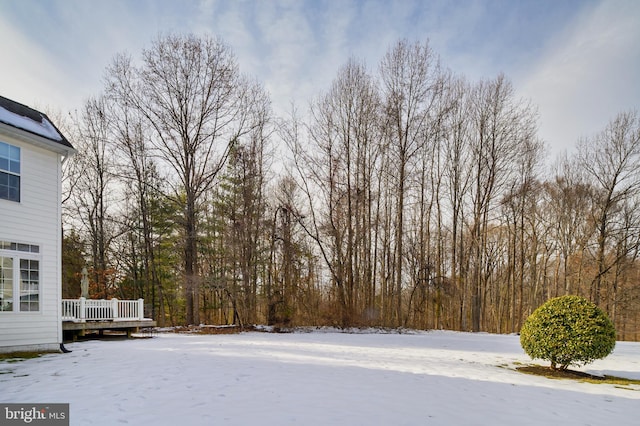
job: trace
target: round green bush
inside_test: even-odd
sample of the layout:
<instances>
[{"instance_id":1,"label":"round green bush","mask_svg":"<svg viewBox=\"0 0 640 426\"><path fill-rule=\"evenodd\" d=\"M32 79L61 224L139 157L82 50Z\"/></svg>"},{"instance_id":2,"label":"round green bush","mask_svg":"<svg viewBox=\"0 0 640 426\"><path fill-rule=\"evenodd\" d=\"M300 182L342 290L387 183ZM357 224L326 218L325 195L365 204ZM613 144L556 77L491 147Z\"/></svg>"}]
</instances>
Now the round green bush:
<instances>
[{"instance_id":1,"label":"round green bush","mask_svg":"<svg viewBox=\"0 0 640 426\"><path fill-rule=\"evenodd\" d=\"M586 364L605 357L611 353L615 346L616 338L615 327L605 312L586 299L578 296L562 296L551 299L536 309L526 320L521 330L520 339L521 345L525 352L533 359L542 359L550 361L552 368L564 370L570 365L579 365Z\"/></svg>"}]
</instances>

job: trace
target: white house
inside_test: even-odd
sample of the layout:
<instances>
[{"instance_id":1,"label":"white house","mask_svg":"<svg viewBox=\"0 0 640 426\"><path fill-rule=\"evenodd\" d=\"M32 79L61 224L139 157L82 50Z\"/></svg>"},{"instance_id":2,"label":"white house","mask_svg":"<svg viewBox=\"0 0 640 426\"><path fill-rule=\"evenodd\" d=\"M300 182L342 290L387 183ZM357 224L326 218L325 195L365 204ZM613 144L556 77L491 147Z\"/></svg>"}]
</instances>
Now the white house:
<instances>
[{"instance_id":1,"label":"white house","mask_svg":"<svg viewBox=\"0 0 640 426\"><path fill-rule=\"evenodd\" d=\"M61 175L62 163L75 149L52 123L46 115L26 106L0 96L0 352L47 350L59 350L62 340L61 297Z\"/></svg>"}]
</instances>

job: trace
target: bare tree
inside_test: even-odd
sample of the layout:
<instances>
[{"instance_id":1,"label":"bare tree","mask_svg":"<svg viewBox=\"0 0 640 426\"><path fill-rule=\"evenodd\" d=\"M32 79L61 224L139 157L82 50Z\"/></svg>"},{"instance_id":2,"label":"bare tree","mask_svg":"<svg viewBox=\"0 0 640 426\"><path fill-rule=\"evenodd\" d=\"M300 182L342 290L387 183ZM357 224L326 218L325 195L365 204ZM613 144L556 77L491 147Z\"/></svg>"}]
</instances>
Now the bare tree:
<instances>
[{"instance_id":1,"label":"bare tree","mask_svg":"<svg viewBox=\"0 0 640 426\"><path fill-rule=\"evenodd\" d=\"M272 217L269 221L271 227L268 270L265 290L267 307L266 318L268 325L288 325L293 324L299 312L304 310L304 305L299 297L303 279L303 273L301 265L301 257L303 249L302 230L299 223L302 218L299 211L298 186L295 180L288 175L279 180L275 189L274 200L274 205L271 210Z\"/></svg>"},{"instance_id":2,"label":"bare tree","mask_svg":"<svg viewBox=\"0 0 640 426\"><path fill-rule=\"evenodd\" d=\"M157 166L151 153L151 148L146 135L148 130L145 121L138 111L128 104L111 101L106 105L106 112L109 117L110 138L117 153L116 157L120 162L120 170L119 177L123 184L129 189L124 196L131 206L131 217L122 221L128 223L129 238L133 241L140 233L141 246L141 257L143 281L149 288L148 294L144 294L144 288L135 297L150 298L152 317L156 319L160 325L164 325L165 315L163 288L159 275L157 260L157 248L158 240L155 234L159 233L154 216L153 202L161 197L161 179L157 170ZM134 276L139 272L137 266L134 262L133 272Z\"/></svg>"},{"instance_id":3,"label":"bare tree","mask_svg":"<svg viewBox=\"0 0 640 426\"><path fill-rule=\"evenodd\" d=\"M267 115L264 123L244 141L240 141L231 149L228 165L222 176L221 183L213 202L218 204L218 212L224 219L225 226L218 238L222 238L227 249L224 261L228 263L231 279L226 281L226 289L231 298L235 309L234 322L241 325L255 323L257 319L257 298L259 275L259 268L267 262L263 258L266 246L263 227L266 220L267 208L265 198L266 179L265 160ZM212 277L219 282L221 277Z\"/></svg>"},{"instance_id":4,"label":"bare tree","mask_svg":"<svg viewBox=\"0 0 640 426\"><path fill-rule=\"evenodd\" d=\"M637 112L625 112L620 114L607 125L606 129L592 138L581 141L579 145L579 160L594 188L594 222L597 228L596 257L597 272L591 284L591 297L595 304L600 303L602 285L606 274L627 256L629 250L636 250L633 246L608 260L607 255L615 244L614 237L622 225L624 229L624 216L619 215L628 208L637 208L636 199L640 191L640 122Z\"/></svg>"},{"instance_id":5,"label":"bare tree","mask_svg":"<svg viewBox=\"0 0 640 426\"><path fill-rule=\"evenodd\" d=\"M73 199L77 216L88 235L91 270L91 278L99 297L108 298L111 290L109 250L115 235L110 205L113 198L111 184L113 180L114 164L108 143L109 131L108 117L105 113L105 98L93 98L87 101L81 114L76 120L76 126L80 137L76 144L78 153L73 159L76 173Z\"/></svg>"},{"instance_id":6,"label":"bare tree","mask_svg":"<svg viewBox=\"0 0 640 426\"><path fill-rule=\"evenodd\" d=\"M467 329L466 317L465 313L469 305L465 264L463 260L465 251L464 225L465 217L465 201L471 182L470 165L471 155L469 148L471 133L471 123L469 119L472 109L471 97L472 93L470 84L461 77L450 83L448 92L451 99L451 110L447 117L446 126L448 130L446 139L444 143L445 169L444 173L447 181L450 224L450 257L449 261L450 267L449 278L457 294L457 315L456 322L461 329Z\"/></svg>"},{"instance_id":7,"label":"bare tree","mask_svg":"<svg viewBox=\"0 0 640 426\"><path fill-rule=\"evenodd\" d=\"M261 89L241 76L233 53L221 40L189 36L175 36L169 35L157 39L149 49L143 50L143 63L136 68L128 57L118 56L108 70L108 91L113 98L138 110L153 131L152 143L155 151L164 164L175 172L175 180L170 182L173 186L173 199L183 205L185 296L188 323L199 323L199 275L197 258L198 224L198 202L214 182L225 163L232 145L252 128L251 106L253 99L260 95Z\"/></svg>"},{"instance_id":8,"label":"bare tree","mask_svg":"<svg viewBox=\"0 0 640 426\"><path fill-rule=\"evenodd\" d=\"M376 79L361 62L350 58L329 87L312 102L306 124L294 116L279 127L281 140L290 148L296 175L287 169L270 191L267 163L271 115L269 100L261 86L240 74L233 52L220 40L190 36L159 37L136 64L127 56L117 56L107 71L106 96L88 101L76 123L78 155L68 162L73 189L66 208L72 205L81 236L71 235L69 253L84 262L78 245L87 240L86 254L93 268L92 283L104 298L115 294L151 297L162 319L181 322L184 304L187 323L210 322L236 323L374 325L517 332L525 316L548 297L569 293L589 294L607 310L625 336L637 336L640 294L640 168L640 119L637 112L621 113L602 132L580 142L577 155L562 162L546 181L539 170L545 148L537 137L536 109L518 97L505 75L471 84L444 71L429 44L400 41L390 47L380 62ZM120 265L123 273L111 274Z\"/></svg>"},{"instance_id":9,"label":"bare tree","mask_svg":"<svg viewBox=\"0 0 640 426\"><path fill-rule=\"evenodd\" d=\"M588 249L589 243L595 231L593 221L588 219L592 210L592 187L585 179L580 165L575 159L564 156L555 166L555 170L551 179L544 183L544 199L542 209L544 219L552 231L549 243L558 254L555 261L554 280L554 295L579 294L585 261L585 253ZM573 266L577 261L578 267Z\"/></svg>"},{"instance_id":10,"label":"bare tree","mask_svg":"<svg viewBox=\"0 0 640 426\"><path fill-rule=\"evenodd\" d=\"M498 198L510 182L516 158L524 147L525 142L531 140L535 127L531 119L534 113L529 104L515 99L512 85L502 74L493 80L481 82L476 87L473 95L474 103L472 116L473 134L471 139L472 175L471 197L472 213L470 228L470 252L467 260L471 262L472 296L471 313L472 331L480 331L486 287L490 278L488 266L492 260L489 253L488 239L492 217Z\"/></svg>"},{"instance_id":11,"label":"bare tree","mask_svg":"<svg viewBox=\"0 0 640 426\"><path fill-rule=\"evenodd\" d=\"M508 272L508 290L510 297L506 298L506 305L510 307L508 316L510 324L508 330L515 332L520 329L525 307L535 302L525 297L525 283L529 283L529 289L535 289L538 247L537 228L538 217L537 210L540 190L539 173L539 166L543 157L543 144L535 138L535 123L530 121L527 127L524 122L520 122L522 138L519 155L513 160L514 165L513 176L508 185L507 191L502 201L503 211L503 219L506 223L509 237ZM498 321L502 321L504 315L498 315ZM503 329L499 325L498 332ZM500 299L499 305L504 305Z\"/></svg>"},{"instance_id":12,"label":"bare tree","mask_svg":"<svg viewBox=\"0 0 640 426\"><path fill-rule=\"evenodd\" d=\"M386 53L381 62L380 67L384 105L386 138L389 144L389 151L393 158L393 165L396 169L390 172L395 178L395 225L394 246L395 318L398 326L402 320L402 291L404 279L403 273L405 217L406 209L405 204L410 171L410 164L423 145L427 142L424 136L429 134L429 127L434 119L436 101L441 95L442 86L439 59L427 43L410 44L407 40L401 40Z\"/></svg>"},{"instance_id":13,"label":"bare tree","mask_svg":"<svg viewBox=\"0 0 640 426\"><path fill-rule=\"evenodd\" d=\"M339 72L330 89L313 104L311 111L310 141L314 151L309 155L297 156L302 162L300 171L305 182L312 222L306 229L317 243L331 273L335 294L339 304L342 325L350 325L360 320L365 309L373 310L374 286L373 228L372 219L374 200L373 178L379 151L377 141L379 100L376 87L362 64L351 59ZM313 187L316 195L310 192Z\"/></svg>"}]
</instances>

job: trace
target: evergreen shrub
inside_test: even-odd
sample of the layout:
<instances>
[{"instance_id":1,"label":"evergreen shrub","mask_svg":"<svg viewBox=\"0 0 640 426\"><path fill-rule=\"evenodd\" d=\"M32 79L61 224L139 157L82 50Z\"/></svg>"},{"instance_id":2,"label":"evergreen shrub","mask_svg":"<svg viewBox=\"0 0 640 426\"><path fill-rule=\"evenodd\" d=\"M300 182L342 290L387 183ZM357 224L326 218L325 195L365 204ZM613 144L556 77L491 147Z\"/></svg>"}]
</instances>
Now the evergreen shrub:
<instances>
[{"instance_id":1,"label":"evergreen shrub","mask_svg":"<svg viewBox=\"0 0 640 426\"><path fill-rule=\"evenodd\" d=\"M536 309L526 320L521 330L520 337L521 346L532 359L541 359L550 361L553 369L566 370L569 365L583 365L605 357L611 353L615 347L616 335L614 326L607 314L594 304L583 297L569 295L551 299Z\"/></svg>"}]
</instances>

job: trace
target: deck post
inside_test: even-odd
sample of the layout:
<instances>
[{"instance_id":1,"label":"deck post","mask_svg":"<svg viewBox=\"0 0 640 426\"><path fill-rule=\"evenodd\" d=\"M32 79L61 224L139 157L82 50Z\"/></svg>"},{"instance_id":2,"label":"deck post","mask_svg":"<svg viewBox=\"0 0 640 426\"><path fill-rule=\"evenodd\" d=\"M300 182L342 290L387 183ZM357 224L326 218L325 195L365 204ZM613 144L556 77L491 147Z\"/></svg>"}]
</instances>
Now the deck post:
<instances>
[{"instance_id":1,"label":"deck post","mask_svg":"<svg viewBox=\"0 0 640 426\"><path fill-rule=\"evenodd\" d=\"M80 297L79 302L80 300L79 309L79 318L83 323L86 319L86 298L82 297Z\"/></svg>"},{"instance_id":2,"label":"deck post","mask_svg":"<svg viewBox=\"0 0 640 426\"><path fill-rule=\"evenodd\" d=\"M118 319L119 314L118 305L118 300L117 298L113 298L111 299L112 305L112 313L113 319L114 321Z\"/></svg>"},{"instance_id":3,"label":"deck post","mask_svg":"<svg viewBox=\"0 0 640 426\"><path fill-rule=\"evenodd\" d=\"M140 298L139 300L138 298L138 319L140 320L144 320L144 299Z\"/></svg>"}]
</instances>

